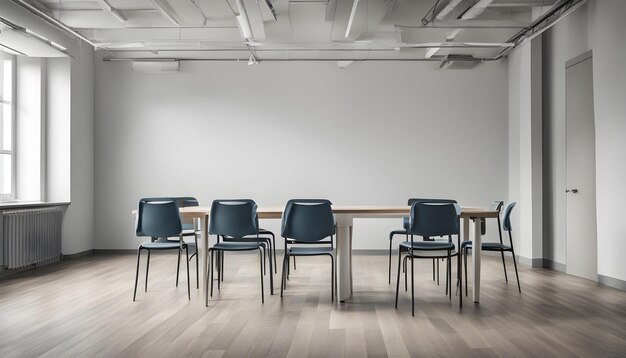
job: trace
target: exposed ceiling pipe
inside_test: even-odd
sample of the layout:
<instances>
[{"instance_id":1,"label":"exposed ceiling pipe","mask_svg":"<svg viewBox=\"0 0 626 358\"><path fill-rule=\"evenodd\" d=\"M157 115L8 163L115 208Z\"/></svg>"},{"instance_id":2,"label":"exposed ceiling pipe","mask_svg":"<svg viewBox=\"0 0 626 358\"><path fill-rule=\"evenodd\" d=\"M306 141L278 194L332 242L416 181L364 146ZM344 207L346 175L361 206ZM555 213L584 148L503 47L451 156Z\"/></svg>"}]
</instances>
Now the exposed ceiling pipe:
<instances>
[{"instance_id":1,"label":"exposed ceiling pipe","mask_svg":"<svg viewBox=\"0 0 626 358\"><path fill-rule=\"evenodd\" d=\"M54 26L61 29L70 34L84 41L89 44L96 49L98 48L93 42L64 24L40 10L36 7L32 5L28 2L24 0L12 0L45 20L50 23Z\"/></svg>"},{"instance_id":2,"label":"exposed ceiling pipe","mask_svg":"<svg viewBox=\"0 0 626 358\"><path fill-rule=\"evenodd\" d=\"M236 0L236 3L239 13L236 17L237 22L245 40L253 39L253 35L248 15L245 7L242 0Z\"/></svg>"},{"instance_id":3,"label":"exposed ceiling pipe","mask_svg":"<svg viewBox=\"0 0 626 358\"><path fill-rule=\"evenodd\" d=\"M295 58L291 59L285 58L264 58L258 61L277 62L333 62L342 61L365 62L378 62L382 61L391 62L439 62L446 57L444 56L438 56L430 59L416 58L409 59L405 58L380 58L374 59L370 58L366 59L360 58L346 58L342 59L332 58L325 58L307 59ZM248 59L242 58L225 58L221 59L203 58L169 58L163 60L182 61L192 61L215 62L230 62L234 61L239 62L248 62ZM149 60L145 58L124 58L104 57L103 62L128 61L132 61ZM473 58L477 61L485 62L486 61L494 61L494 58Z\"/></svg>"},{"instance_id":4,"label":"exposed ceiling pipe","mask_svg":"<svg viewBox=\"0 0 626 358\"><path fill-rule=\"evenodd\" d=\"M475 18L479 16L489 5L494 0L480 0L477 2L463 13L460 18L462 20L470 20ZM452 40L464 29L458 28L451 31L447 36L447 40Z\"/></svg>"},{"instance_id":5,"label":"exposed ceiling pipe","mask_svg":"<svg viewBox=\"0 0 626 358\"><path fill-rule=\"evenodd\" d=\"M178 17L167 3L166 0L151 0L153 4L156 8L164 17L175 25L180 27L181 23Z\"/></svg>"},{"instance_id":6,"label":"exposed ceiling pipe","mask_svg":"<svg viewBox=\"0 0 626 358\"><path fill-rule=\"evenodd\" d=\"M351 12L347 26L345 34L345 38L348 38L353 24L354 18L356 14L357 6L358 6L359 0L353 0L353 4Z\"/></svg>"},{"instance_id":7,"label":"exposed ceiling pipe","mask_svg":"<svg viewBox=\"0 0 626 358\"><path fill-rule=\"evenodd\" d=\"M435 14L435 19L439 20L443 20L449 13L453 11L456 6L460 4L462 0L452 0L448 2L448 3L436 16Z\"/></svg>"},{"instance_id":8,"label":"exposed ceiling pipe","mask_svg":"<svg viewBox=\"0 0 626 358\"><path fill-rule=\"evenodd\" d=\"M576 10L587 2L586 0L561 0L561 1L548 10L546 13L540 16L527 28L520 31L508 40L507 42L512 42L516 44L516 46L520 44L524 41L529 40L540 34ZM535 30L542 25L561 10L564 10L557 19L538 30ZM493 59L498 60L510 53L515 47L505 49Z\"/></svg>"}]
</instances>

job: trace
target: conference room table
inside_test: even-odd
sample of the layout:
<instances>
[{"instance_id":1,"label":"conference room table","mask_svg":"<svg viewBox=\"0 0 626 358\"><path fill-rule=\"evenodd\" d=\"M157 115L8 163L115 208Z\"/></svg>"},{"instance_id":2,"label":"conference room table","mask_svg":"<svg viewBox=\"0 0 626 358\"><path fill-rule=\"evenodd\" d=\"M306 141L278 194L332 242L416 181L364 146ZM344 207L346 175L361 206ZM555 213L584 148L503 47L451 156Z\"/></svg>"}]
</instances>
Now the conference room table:
<instances>
[{"instance_id":1,"label":"conference room table","mask_svg":"<svg viewBox=\"0 0 626 358\"><path fill-rule=\"evenodd\" d=\"M352 271L352 259L353 223L355 218L399 218L409 215L410 206L345 206L333 205L332 209L335 215L337 223L336 241L337 273L337 293L339 301L343 302L351 297L353 292ZM462 240L473 240L472 264L473 268L473 302L479 302L480 296L481 250L481 229L480 218L496 218L500 212L478 207L461 207L462 229ZM196 206L180 208L181 218L186 219L197 219L200 223L201 238L200 242L201 246L198 250L201 259L202 285L206 284L208 275L207 262L207 253L206 249L209 245L208 225L210 209L209 207ZM266 207L260 206L257 210L259 219L281 219L284 207ZM206 290L202 289L204 302L206 298ZM401 221L397 225L401 228ZM386 236L380 240L387 240Z\"/></svg>"}]
</instances>

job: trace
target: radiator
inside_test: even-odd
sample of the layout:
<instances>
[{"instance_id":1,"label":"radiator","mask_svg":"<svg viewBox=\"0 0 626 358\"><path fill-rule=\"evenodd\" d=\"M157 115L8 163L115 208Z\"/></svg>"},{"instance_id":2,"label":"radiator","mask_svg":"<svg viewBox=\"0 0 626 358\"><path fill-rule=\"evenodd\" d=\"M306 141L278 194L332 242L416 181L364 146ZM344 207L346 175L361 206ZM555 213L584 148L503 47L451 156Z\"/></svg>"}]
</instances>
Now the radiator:
<instances>
[{"instance_id":1,"label":"radiator","mask_svg":"<svg viewBox=\"0 0 626 358\"><path fill-rule=\"evenodd\" d=\"M62 208L39 208L35 209L3 211L2 216L2 263L5 269L13 269L35 264L40 262L60 259L61 253L61 240Z\"/></svg>"}]
</instances>

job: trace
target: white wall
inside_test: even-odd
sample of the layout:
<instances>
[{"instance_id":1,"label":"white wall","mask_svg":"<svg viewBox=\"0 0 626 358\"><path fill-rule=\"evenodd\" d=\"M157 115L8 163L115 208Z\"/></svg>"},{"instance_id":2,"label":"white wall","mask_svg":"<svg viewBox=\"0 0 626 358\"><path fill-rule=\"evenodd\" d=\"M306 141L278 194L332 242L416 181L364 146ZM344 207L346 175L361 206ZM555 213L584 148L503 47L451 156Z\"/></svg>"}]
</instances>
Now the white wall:
<instances>
[{"instance_id":1,"label":"white wall","mask_svg":"<svg viewBox=\"0 0 626 358\"><path fill-rule=\"evenodd\" d=\"M617 0L590 1L585 6L545 33L544 60L544 114L547 146L544 158L552 165L545 165L549 170L544 179L551 189L546 202L546 221L553 221L553 226L546 228L546 253L548 258L562 264L566 263L565 211L566 207L564 190L566 182L565 158L565 62L591 49L593 53L593 76L596 143L597 222L598 226L598 274L602 277L626 281L626 267L622 256L626 249L626 222L623 218L623 200L626 196L626 162L623 158L626 151L626 103L624 95L626 91L626 42L624 38L626 31L626 2Z\"/></svg>"},{"instance_id":2,"label":"white wall","mask_svg":"<svg viewBox=\"0 0 626 358\"><path fill-rule=\"evenodd\" d=\"M542 149L541 54L541 38L537 37L531 41L524 43L514 50L508 57L509 115L509 200L517 203L512 215L514 246L522 262L536 266L541 266L543 257L542 206Z\"/></svg>"},{"instance_id":3,"label":"white wall","mask_svg":"<svg viewBox=\"0 0 626 358\"><path fill-rule=\"evenodd\" d=\"M103 62L96 60L96 147L95 151L96 249L134 249L141 240L134 237L133 219L130 214L140 197L160 195L193 195L207 206L214 198L251 197L261 206L282 206L291 197L328 197L336 204L403 205L410 196L457 198L462 204L487 205L493 200L507 198L507 62L484 63L471 70L435 70L432 63L396 62L355 63L347 69L338 69L333 62L266 62L257 67L235 62L182 62L180 74L153 74L131 72L129 62ZM400 220L358 220L355 227L355 248L385 249L389 230L399 228ZM279 222L275 220L261 223L278 233Z\"/></svg>"},{"instance_id":4,"label":"white wall","mask_svg":"<svg viewBox=\"0 0 626 358\"><path fill-rule=\"evenodd\" d=\"M62 254L74 254L94 249L94 108L94 51L89 45L83 44L77 56L70 61L70 120L70 196L71 202L64 216Z\"/></svg>"}]
</instances>

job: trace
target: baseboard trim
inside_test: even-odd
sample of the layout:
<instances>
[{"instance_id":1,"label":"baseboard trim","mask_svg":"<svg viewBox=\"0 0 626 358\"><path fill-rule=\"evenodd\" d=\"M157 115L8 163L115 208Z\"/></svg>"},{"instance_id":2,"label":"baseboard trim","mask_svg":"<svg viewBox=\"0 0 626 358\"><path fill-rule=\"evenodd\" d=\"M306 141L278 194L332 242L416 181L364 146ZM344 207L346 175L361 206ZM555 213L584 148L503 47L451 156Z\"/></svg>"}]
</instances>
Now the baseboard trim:
<instances>
[{"instance_id":1,"label":"baseboard trim","mask_svg":"<svg viewBox=\"0 0 626 358\"><path fill-rule=\"evenodd\" d=\"M564 273L568 273L566 271L566 265L561 263L556 262L552 260L543 258L543 267Z\"/></svg>"},{"instance_id":2,"label":"baseboard trim","mask_svg":"<svg viewBox=\"0 0 626 358\"><path fill-rule=\"evenodd\" d=\"M137 249L94 249L94 254L137 254Z\"/></svg>"},{"instance_id":3,"label":"baseboard trim","mask_svg":"<svg viewBox=\"0 0 626 358\"><path fill-rule=\"evenodd\" d=\"M539 267L543 267L543 258L528 258L520 256L518 256L518 262L527 266L529 266L535 268Z\"/></svg>"},{"instance_id":4,"label":"baseboard trim","mask_svg":"<svg viewBox=\"0 0 626 358\"><path fill-rule=\"evenodd\" d=\"M87 250L80 252L72 254L62 254L61 256L61 260L70 260L77 259L82 257L91 255L95 254L95 250L93 249L89 249L91 250Z\"/></svg>"},{"instance_id":5,"label":"baseboard trim","mask_svg":"<svg viewBox=\"0 0 626 358\"><path fill-rule=\"evenodd\" d=\"M618 289L624 291L626 291L626 281L598 274L598 283L599 285L606 286Z\"/></svg>"}]
</instances>

